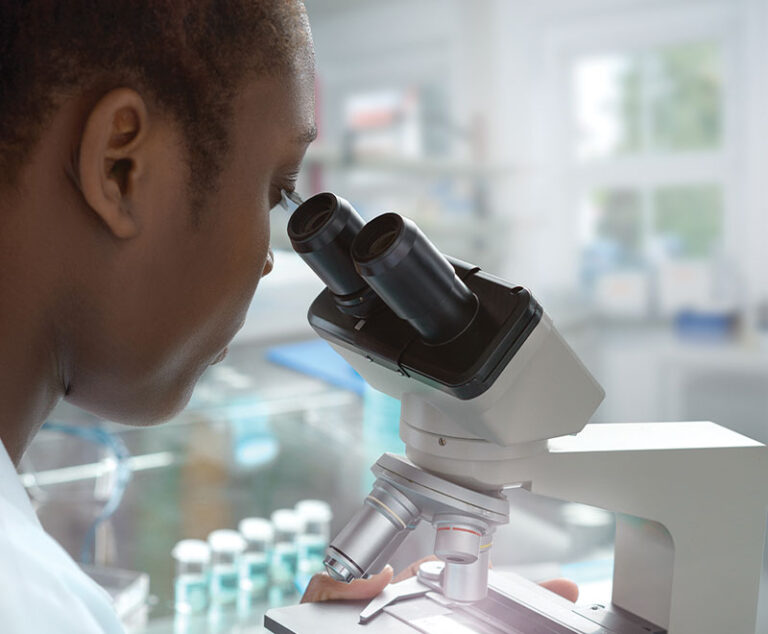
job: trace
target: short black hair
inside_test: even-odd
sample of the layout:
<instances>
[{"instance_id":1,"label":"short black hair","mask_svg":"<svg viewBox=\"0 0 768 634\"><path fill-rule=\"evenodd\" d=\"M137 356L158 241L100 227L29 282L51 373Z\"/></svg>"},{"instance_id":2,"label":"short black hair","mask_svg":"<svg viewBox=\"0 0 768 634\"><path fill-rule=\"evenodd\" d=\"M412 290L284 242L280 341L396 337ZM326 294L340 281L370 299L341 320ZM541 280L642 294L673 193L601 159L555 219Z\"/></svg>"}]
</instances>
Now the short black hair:
<instances>
[{"instance_id":1,"label":"short black hair","mask_svg":"<svg viewBox=\"0 0 768 634\"><path fill-rule=\"evenodd\" d=\"M301 47L306 47L307 21L301 0L0 0L0 185L13 185L62 97L78 93L99 95L118 87L132 87L147 93L176 119L188 140L190 183L193 193L200 193L217 181L221 160L228 147L228 121L233 96L248 72L278 76L291 68Z\"/></svg>"}]
</instances>

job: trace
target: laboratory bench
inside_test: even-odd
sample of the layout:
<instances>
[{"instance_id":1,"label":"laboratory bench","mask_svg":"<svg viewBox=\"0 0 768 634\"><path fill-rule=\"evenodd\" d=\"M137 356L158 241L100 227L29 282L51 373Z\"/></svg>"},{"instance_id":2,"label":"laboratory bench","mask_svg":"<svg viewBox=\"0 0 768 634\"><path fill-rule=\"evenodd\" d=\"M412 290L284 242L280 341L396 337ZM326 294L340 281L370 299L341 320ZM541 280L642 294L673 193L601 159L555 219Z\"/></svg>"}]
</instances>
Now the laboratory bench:
<instances>
[{"instance_id":1,"label":"laboratory bench","mask_svg":"<svg viewBox=\"0 0 768 634\"><path fill-rule=\"evenodd\" d=\"M128 631L158 634L162 632L259 632L268 603L241 604L239 609L188 617L173 614L174 563L170 552L177 541L188 538L204 539L213 529L235 528L243 517L269 517L271 512L308 498L325 500L333 507L332 534L338 532L363 501L373 481L369 468L383 451L404 452L397 434L400 404L347 377L322 379L274 362L274 346L240 344L232 347L225 361L208 369L199 383L187 408L173 420L159 426L135 427L101 422L66 404L57 407L49 420L86 427L97 425L119 439L131 456L127 459L132 476L116 512L96 530L95 560L99 566L148 574L149 596L144 613L137 613L140 625ZM98 445L54 430L42 430L25 456L20 471L44 527L79 561L85 534L115 488L115 458ZM612 547L612 518L543 498L535 498L524 491L513 491L511 523L499 531L494 549L494 564L537 565L544 561L574 561ZM403 545L392 563L396 569L431 552L433 536L428 526L419 526ZM272 605L298 602L299 593L271 596ZM552 567L543 569L541 577L557 573Z\"/></svg>"}]
</instances>

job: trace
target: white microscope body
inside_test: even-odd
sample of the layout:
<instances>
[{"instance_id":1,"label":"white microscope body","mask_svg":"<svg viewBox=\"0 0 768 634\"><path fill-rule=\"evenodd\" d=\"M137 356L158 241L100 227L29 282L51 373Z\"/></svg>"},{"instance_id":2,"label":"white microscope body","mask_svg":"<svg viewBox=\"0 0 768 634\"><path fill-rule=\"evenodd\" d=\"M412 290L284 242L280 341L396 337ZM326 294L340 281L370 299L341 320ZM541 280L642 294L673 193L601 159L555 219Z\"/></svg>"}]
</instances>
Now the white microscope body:
<instances>
[{"instance_id":1,"label":"white microscope body","mask_svg":"<svg viewBox=\"0 0 768 634\"><path fill-rule=\"evenodd\" d=\"M491 491L518 484L536 494L607 509L617 514L612 602L616 606L668 630L672 634L756 634L768 510L768 447L711 422L584 424L603 398L602 389L594 382L545 316L494 386L477 400L459 401L374 366L345 349L337 349L373 387L402 400L400 432L409 459L424 470L476 490ZM561 423L571 420L570 429Z\"/></svg>"},{"instance_id":2,"label":"white microscope body","mask_svg":"<svg viewBox=\"0 0 768 634\"><path fill-rule=\"evenodd\" d=\"M361 509L330 544L325 564L332 576L347 581L379 571L414 526L423 519L436 528L435 554L445 563L441 571L424 569L417 584L441 591L432 600L479 606L488 594L488 559L495 527L508 521L508 503L501 490L519 485L537 494L598 507L617 513L612 607L585 614L553 600L558 624L536 632L715 634L766 634L768 622L757 627L768 512L768 447L712 423L587 424L605 394L528 291L493 277L466 263L446 260L409 221L388 213L364 225L347 201L324 193L304 203L292 217L289 231L294 247L328 285L309 309L310 323L373 387L402 401L400 433L408 458L384 454L372 469L378 478ZM324 618L332 608L300 606L266 619L273 632L298 632L303 627L284 625L296 615ZM510 631L499 620L506 594L494 591L496 629L475 631ZM360 614L360 622L369 622L385 603L375 601Z\"/></svg>"}]
</instances>

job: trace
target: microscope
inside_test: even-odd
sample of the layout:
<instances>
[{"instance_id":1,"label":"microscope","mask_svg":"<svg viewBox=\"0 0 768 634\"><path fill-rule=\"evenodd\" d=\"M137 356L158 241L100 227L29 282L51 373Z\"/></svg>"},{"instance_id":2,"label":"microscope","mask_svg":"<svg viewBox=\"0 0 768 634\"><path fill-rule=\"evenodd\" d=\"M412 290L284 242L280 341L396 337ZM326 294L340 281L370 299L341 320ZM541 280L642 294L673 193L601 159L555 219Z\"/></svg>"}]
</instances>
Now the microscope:
<instances>
[{"instance_id":1,"label":"microscope","mask_svg":"<svg viewBox=\"0 0 768 634\"><path fill-rule=\"evenodd\" d=\"M345 583L380 571L417 524L425 521L435 527L434 560L422 564L416 577L391 585L370 602L328 602L270 609L264 626L276 634L363 632L605 634L751 634L768 632L768 623L760 613L768 599L768 583L762 584L768 507L768 447L710 422L588 424L605 393L563 338L532 294L468 263L442 255L412 221L390 212L365 223L347 200L327 192L308 199L292 215L288 230L293 247L327 286L313 302L307 314L312 327L375 388L401 400L400 435L406 446L406 457L385 453L371 468L377 480L358 511L329 545L324 563L329 574ZM520 576L488 570L495 528L508 522L509 503L502 490L515 485L544 496L603 508L617 514L612 595L605 605L575 605Z\"/></svg>"}]
</instances>

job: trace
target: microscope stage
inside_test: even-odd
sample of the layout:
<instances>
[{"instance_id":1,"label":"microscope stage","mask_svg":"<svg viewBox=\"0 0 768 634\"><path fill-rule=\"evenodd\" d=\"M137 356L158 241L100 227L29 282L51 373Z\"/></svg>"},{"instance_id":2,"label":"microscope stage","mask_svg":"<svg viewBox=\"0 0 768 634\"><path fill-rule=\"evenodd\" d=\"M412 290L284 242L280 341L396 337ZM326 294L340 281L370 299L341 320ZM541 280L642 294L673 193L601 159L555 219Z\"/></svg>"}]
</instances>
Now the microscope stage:
<instances>
[{"instance_id":1,"label":"microscope stage","mask_svg":"<svg viewBox=\"0 0 768 634\"><path fill-rule=\"evenodd\" d=\"M368 601L346 601L305 604L272 609L265 616L264 624L267 630L276 634L336 634L340 632L366 632L370 634L411 634L418 632L425 634L568 634L665 634L665 630L614 607L607 608L597 605L578 606L513 573L496 573L490 570L488 598L473 604L463 605L450 602L435 591L387 605L379 615L364 624L359 623L359 616Z\"/></svg>"}]
</instances>

